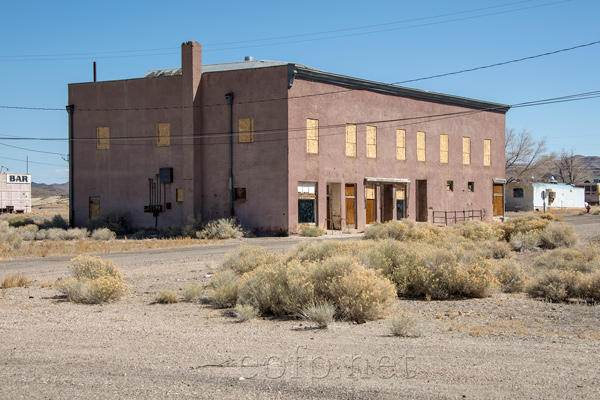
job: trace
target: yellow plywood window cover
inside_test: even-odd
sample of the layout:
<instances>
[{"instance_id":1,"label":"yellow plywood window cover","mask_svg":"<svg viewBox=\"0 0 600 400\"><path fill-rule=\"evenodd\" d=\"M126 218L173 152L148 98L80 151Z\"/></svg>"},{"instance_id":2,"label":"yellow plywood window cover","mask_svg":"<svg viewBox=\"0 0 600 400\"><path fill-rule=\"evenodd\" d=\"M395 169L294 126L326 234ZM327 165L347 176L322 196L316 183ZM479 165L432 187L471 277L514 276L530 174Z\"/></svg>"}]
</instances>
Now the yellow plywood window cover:
<instances>
[{"instance_id":1,"label":"yellow plywood window cover","mask_svg":"<svg viewBox=\"0 0 600 400\"><path fill-rule=\"evenodd\" d=\"M307 119L307 153L318 154L318 120L312 119Z\"/></svg>"},{"instance_id":2,"label":"yellow plywood window cover","mask_svg":"<svg viewBox=\"0 0 600 400\"><path fill-rule=\"evenodd\" d=\"M183 189L176 189L176 202L180 203L183 202Z\"/></svg>"},{"instance_id":3,"label":"yellow plywood window cover","mask_svg":"<svg viewBox=\"0 0 600 400\"><path fill-rule=\"evenodd\" d=\"M254 138L253 131L254 133L253 124L253 118L246 118L244 119L238 119L238 131L239 129L238 142L241 143L250 143L254 142Z\"/></svg>"},{"instance_id":4,"label":"yellow plywood window cover","mask_svg":"<svg viewBox=\"0 0 600 400\"><path fill-rule=\"evenodd\" d=\"M166 147L170 146L170 124L168 123L157 123L156 126L157 143L157 147Z\"/></svg>"},{"instance_id":5,"label":"yellow plywood window cover","mask_svg":"<svg viewBox=\"0 0 600 400\"><path fill-rule=\"evenodd\" d=\"M406 133L405 130L399 129L397 129L396 134L396 156L397 160L406 160L406 152L405 137Z\"/></svg>"},{"instance_id":6,"label":"yellow plywood window cover","mask_svg":"<svg viewBox=\"0 0 600 400\"><path fill-rule=\"evenodd\" d=\"M403 184L398 184L400 185L396 185L396 198L399 200L404 200L405 198L405 185Z\"/></svg>"},{"instance_id":7,"label":"yellow plywood window cover","mask_svg":"<svg viewBox=\"0 0 600 400\"><path fill-rule=\"evenodd\" d=\"M372 184L367 184L365 187L365 196L367 200L370 200L375 199L375 186Z\"/></svg>"},{"instance_id":8,"label":"yellow plywood window cover","mask_svg":"<svg viewBox=\"0 0 600 400\"><path fill-rule=\"evenodd\" d=\"M367 126L367 157L370 158L376 158L376 127L374 126Z\"/></svg>"},{"instance_id":9,"label":"yellow plywood window cover","mask_svg":"<svg viewBox=\"0 0 600 400\"><path fill-rule=\"evenodd\" d=\"M355 124L346 124L346 156L352 157L356 157L356 140L357 128Z\"/></svg>"},{"instance_id":10,"label":"yellow plywood window cover","mask_svg":"<svg viewBox=\"0 0 600 400\"><path fill-rule=\"evenodd\" d=\"M440 162L443 163L448 163L448 135L444 134L440 135Z\"/></svg>"},{"instance_id":11,"label":"yellow plywood window cover","mask_svg":"<svg viewBox=\"0 0 600 400\"><path fill-rule=\"evenodd\" d=\"M484 166L491 166L491 140L489 139L484 139Z\"/></svg>"},{"instance_id":12,"label":"yellow plywood window cover","mask_svg":"<svg viewBox=\"0 0 600 400\"><path fill-rule=\"evenodd\" d=\"M109 136L109 127L97 127L97 149L100 150L109 149L110 147Z\"/></svg>"},{"instance_id":13,"label":"yellow plywood window cover","mask_svg":"<svg viewBox=\"0 0 600 400\"><path fill-rule=\"evenodd\" d=\"M417 132L417 161L422 161L422 162L426 161L426 147L425 132Z\"/></svg>"},{"instance_id":14,"label":"yellow plywood window cover","mask_svg":"<svg viewBox=\"0 0 600 400\"><path fill-rule=\"evenodd\" d=\"M463 164L467 165L471 163L470 150L470 138L468 137L463 137Z\"/></svg>"}]
</instances>

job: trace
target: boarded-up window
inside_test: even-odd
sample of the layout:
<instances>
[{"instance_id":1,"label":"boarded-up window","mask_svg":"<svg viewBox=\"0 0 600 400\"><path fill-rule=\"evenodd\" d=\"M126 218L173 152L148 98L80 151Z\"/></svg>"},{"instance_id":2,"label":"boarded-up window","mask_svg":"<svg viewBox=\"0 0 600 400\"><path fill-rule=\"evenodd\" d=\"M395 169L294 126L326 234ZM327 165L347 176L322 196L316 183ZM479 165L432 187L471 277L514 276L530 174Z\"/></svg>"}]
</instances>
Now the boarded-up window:
<instances>
[{"instance_id":1,"label":"boarded-up window","mask_svg":"<svg viewBox=\"0 0 600 400\"><path fill-rule=\"evenodd\" d=\"M367 183L365 186L365 191L366 213L366 224L371 224L375 222L376 218L375 189L375 185L372 183Z\"/></svg>"},{"instance_id":2,"label":"boarded-up window","mask_svg":"<svg viewBox=\"0 0 600 400\"><path fill-rule=\"evenodd\" d=\"M318 128L318 120L312 119L307 119L307 153L318 154L318 135L319 137Z\"/></svg>"},{"instance_id":3,"label":"boarded-up window","mask_svg":"<svg viewBox=\"0 0 600 400\"><path fill-rule=\"evenodd\" d=\"M157 147L166 147L170 146L170 124L168 123L158 123L156 125Z\"/></svg>"},{"instance_id":4,"label":"boarded-up window","mask_svg":"<svg viewBox=\"0 0 600 400\"><path fill-rule=\"evenodd\" d=\"M463 165L467 165L471 163L471 139L468 137L463 137Z\"/></svg>"},{"instance_id":5,"label":"boarded-up window","mask_svg":"<svg viewBox=\"0 0 600 400\"><path fill-rule=\"evenodd\" d=\"M100 212L100 197L89 197L89 218L91 219L99 216Z\"/></svg>"},{"instance_id":6,"label":"boarded-up window","mask_svg":"<svg viewBox=\"0 0 600 400\"><path fill-rule=\"evenodd\" d=\"M484 139L484 166L491 166L491 140L489 139Z\"/></svg>"},{"instance_id":7,"label":"boarded-up window","mask_svg":"<svg viewBox=\"0 0 600 400\"><path fill-rule=\"evenodd\" d=\"M316 223L316 183L302 182L298 182L298 222L302 224L303 223Z\"/></svg>"},{"instance_id":8,"label":"boarded-up window","mask_svg":"<svg viewBox=\"0 0 600 400\"><path fill-rule=\"evenodd\" d=\"M376 126L367 126L367 154L366 154L368 158L376 158L377 154L376 144L377 140Z\"/></svg>"},{"instance_id":9,"label":"boarded-up window","mask_svg":"<svg viewBox=\"0 0 600 400\"><path fill-rule=\"evenodd\" d=\"M357 129L355 124L346 124L346 156L353 157L357 156L356 155Z\"/></svg>"},{"instance_id":10,"label":"boarded-up window","mask_svg":"<svg viewBox=\"0 0 600 400\"><path fill-rule=\"evenodd\" d=\"M253 118L247 118L243 119L238 119L238 143L251 143L254 141L253 128Z\"/></svg>"},{"instance_id":11,"label":"boarded-up window","mask_svg":"<svg viewBox=\"0 0 600 400\"><path fill-rule=\"evenodd\" d=\"M183 202L183 189L176 189L176 202L181 203Z\"/></svg>"},{"instance_id":12,"label":"boarded-up window","mask_svg":"<svg viewBox=\"0 0 600 400\"><path fill-rule=\"evenodd\" d=\"M110 147L109 136L109 127L97 127L97 141L96 145L98 150L102 150L111 148Z\"/></svg>"},{"instance_id":13,"label":"boarded-up window","mask_svg":"<svg viewBox=\"0 0 600 400\"><path fill-rule=\"evenodd\" d=\"M440 163L448 163L448 135L444 134L440 134Z\"/></svg>"},{"instance_id":14,"label":"boarded-up window","mask_svg":"<svg viewBox=\"0 0 600 400\"><path fill-rule=\"evenodd\" d=\"M417 132L417 161L422 161L422 162L426 161L426 147L425 132Z\"/></svg>"},{"instance_id":15,"label":"boarded-up window","mask_svg":"<svg viewBox=\"0 0 600 400\"><path fill-rule=\"evenodd\" d=\"M406 160L406 143L405 141L406 131L401 129L397 129L396 132L396 159L399 160Z\"/></svg>"}]
</instances>

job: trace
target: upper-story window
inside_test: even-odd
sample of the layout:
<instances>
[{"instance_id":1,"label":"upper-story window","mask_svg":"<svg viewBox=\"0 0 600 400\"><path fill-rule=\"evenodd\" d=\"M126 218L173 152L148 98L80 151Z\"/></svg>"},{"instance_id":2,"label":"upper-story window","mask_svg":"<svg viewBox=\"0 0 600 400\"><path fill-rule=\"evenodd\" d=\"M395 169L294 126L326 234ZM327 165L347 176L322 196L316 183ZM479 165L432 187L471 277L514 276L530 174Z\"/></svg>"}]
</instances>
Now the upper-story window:
<instances>
[{"instance_id":1,"label":"upper-story window","mask_svg":"<svg viewBox=\"0 0 600 400\"><path fill-rule=\"evenodd\" d=\"M406 131L402 129L397 129L396 132L396 159L399 160L406 160Z\"/></svg>"},{"instance_id":2,"label":"upper-story window","mask_svg":"<svg viewBox=\"0 0 600 400\"><path fill-rule=\"evenodd\" d=\"M319 121L315 119L307 119L307 153L318 154L319 150L319 133L318 131Z\"/></svg>"},{"instance_id":3,"label":"upper-story window","mask_svg":"<svg viewBox=\"0 0 600 400\"><path fill-rule=\"evenodd\" d=\"M346 124L346 156L352 157L356 157L356 152L357 132L357 128L356 124Z\"/></svg>"},{"instance_id":4,"label":"upper-story window","mask_svg":"<svg viewBox=\"0 0 600 400\"><path fill-rule=\"evenodd\" d=\"M448 163L449 159L448 152L448 135L446 134L441 134L440 137L440 163Z\"/></svg>"},{"instance_id":5,"label":"upper-story window","mask_svg":"<svg viewBox=\"0 0 600 400\"><path fill-rule=\"evenodd\" d=\"M250 143L254 142L254 133L253 118L246 118L244 119L238 119L238 143Z\"/></svg>"},{"instance_id":6,"label":"upper-story window","mask_svg":"<svg viewBox=\"0 0 600 400\"><path fill-rule=\"evenodd\" d=\"M170 145L170 124L168 123L160 123L156 124L156 133L157 141L156 143L157 147L169 147Z\"/></svg>"},{"instance_id":7,"label":"upper-story window","mask_svg":"<svg viewBox=\"0 0 600 400\"><path fill-rule=\"evenodd\" d=\"M425 132L417 132L417 161L422 161L422 162L426 161L426 136Z\"/></svg>"},{"instance_id":8,"label":"upper-story window","mask_svg":"<svg viewBox=\"0 0 600 400\"><path fill-rule=\"evenodd\" d=\"M100 150L110 149L110 143L109 141L110 137L109 131L109 127L97 127L97 136L96 147L99 151Z\"/></svg>"},{"instance_id":9,"label":"upper-story window","mask_svg":"<svg viewBox=\"0 0 600 400\"><path fill-rule=\"evenodd\" d=\"M463 137L463 165L467 165L471 163L471 141L470 137Z\"/></svg>"},{"instance_id":10,"label":"upper-story window","mask_svg":"<svg viewBox=\"0 0 600 400\"><path fill-rule=\"evenodd\" d=\"M491 140L489 139L484 139L484 166L491 166Z\"/></svg>"},{"instance_id":11,"label":"upper-story window","mask_svg":"<svg viewBox=\"0 0 600 400\"><path fill-rule=\"evenodd\" d=\"M377 128L374 126L368 126L366 127L367 131L366 135L367 143L367 152L366 156L369 158L376 158L377 154Z\"/></svg>"}]
</instances>

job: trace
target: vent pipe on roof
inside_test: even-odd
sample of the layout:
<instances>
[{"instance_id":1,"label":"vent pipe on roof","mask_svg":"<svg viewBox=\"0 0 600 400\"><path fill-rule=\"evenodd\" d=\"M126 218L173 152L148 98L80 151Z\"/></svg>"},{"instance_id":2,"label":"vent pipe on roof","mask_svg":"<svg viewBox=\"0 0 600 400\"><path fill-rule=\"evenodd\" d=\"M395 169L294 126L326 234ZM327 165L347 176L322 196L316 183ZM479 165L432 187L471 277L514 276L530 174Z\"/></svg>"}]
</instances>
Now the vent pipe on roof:
<instances>
[{"instance_id":1,"label":"vent pipe on roof","mask_svg":"<svg viewBox=\"0 0 600 400\"><path fill-rule=\"evenodd\" d=\"M255 59L251 56L245 56L245 61L252 61Z\"/></svg>"}]
</instances>

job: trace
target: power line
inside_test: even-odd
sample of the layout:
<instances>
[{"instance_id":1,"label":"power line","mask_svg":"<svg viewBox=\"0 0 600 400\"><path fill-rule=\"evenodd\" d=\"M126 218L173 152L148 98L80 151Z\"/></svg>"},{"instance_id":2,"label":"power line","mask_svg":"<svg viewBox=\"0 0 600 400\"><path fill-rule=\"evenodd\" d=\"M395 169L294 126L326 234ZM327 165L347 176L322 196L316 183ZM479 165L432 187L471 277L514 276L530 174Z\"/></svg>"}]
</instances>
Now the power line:
<instances>
[{"instance_id":1,"label":"power line","mask_svg":"<svg viewBox=\"0 0 600 400\"><path fill-rule=\"evenodd\" d=\"M554 2L536 5L509 10L441 21L372 31L325 37L255 45L209 49L203 50L207 52L270 46L324 40L386 32L396 30L401 30L441 24L521 11L536 8L549 6L571 1L572 0L560 0ZM130 53L153 52L157 51L176 50L176 48L161 48L157 49L129 50L102 52L72 53L37 55L14 55L0 56L0 61L48 61L99 58L145 57L150 56L177 54L173 52L148 54L136 54L122 55ZM530 2L532 0L525 0L493 6L437 15L386 23L376 24L311 33L291 35L260 39L256 39L203 45L203 47L215 47L236 44L252 43L318 35L359 30L387 26L464 14ZM78 57L80 56L92 56L90 57Z\"/></svg>"},{"instance_id":2,"label":"power line","mask_svg":"<svg viewBox=\"0 0 600 400\"><path fill-rule=\"evenodd\" d=\"M33 152L49 154L62 156L66 156L67 155L63 153L59 153L53 152L43 151L31 149L15 146L2 143L0 143L0 145L4 146Z\"/></svg>"},{"instance_id":3,"label":"power line","mask_svg":"<svg viewBox=\"0 0 600 400\"><path fill-rule=\"evenodd\" d=\"M17 159L5 157L0 157L0 159L2 159L27 163L27 162L33 164L45 165L52 166L65 167L69 166L66 164L60 165L47 163L37 162L32 161L28 161Z\"/></svg>"},{"instance_id":4,"label":"power line","mask_svg":"<svg viewBox=\"0 0 600 400\"><path fill-rule=\"evenodd\" d=\"M498 108L485 108L487 109L462 111L450 113L436 114L373 121L351 122L357 125L379 124L403 122L402 126L394 126L397 127L408 126L416 124L423 124L440 120L460 117L483 112L494 111ZM600 98L600 90L557 97L512 104L510 108L517 108L535 106L590 99ZM227 132L215 132L197 136L188 134L186 135L170 136L172 140L177 139L190 139L227 138L231 135ZM254 131L253 135L284 134L306 130L306 126L296 128L271 129ZM110 142L117 142L151 140L156 140L156 136L136 136L119 138L111 137ZM53 141L68 141L68 138L38 138L16 137L0 137L0 140L30 140ZM347 123L339 123L341 124L320 125L318 130L323 130L345 127ZM96 141L96 138L74 138L73 141L83 142ZM331 135L345 134L345 132L336 132ZM274 140L288 140L288 137ZM227 144L226 143L212 143L210 144ZM234 132L235 135L240 132ZM319 136L323 136L320 132ZM422 120L430 119L426 121Z\"/></svg>"}]
</instances>

